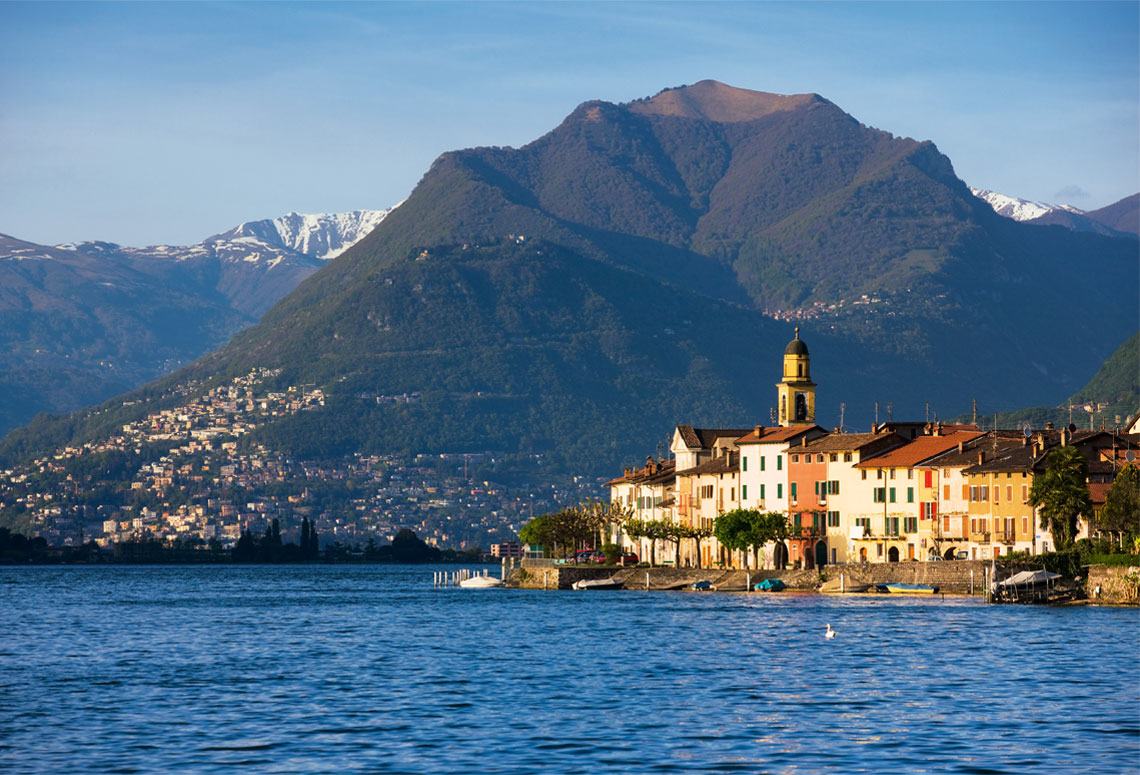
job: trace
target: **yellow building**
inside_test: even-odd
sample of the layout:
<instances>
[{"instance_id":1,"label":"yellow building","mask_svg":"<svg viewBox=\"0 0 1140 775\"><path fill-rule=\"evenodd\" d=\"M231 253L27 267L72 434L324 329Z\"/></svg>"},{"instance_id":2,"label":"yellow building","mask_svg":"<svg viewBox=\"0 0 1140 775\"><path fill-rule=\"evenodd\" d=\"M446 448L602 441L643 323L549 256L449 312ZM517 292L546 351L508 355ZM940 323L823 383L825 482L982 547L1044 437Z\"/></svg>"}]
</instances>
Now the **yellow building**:
<instances>
[{"instance_id":1,"label":"yellow building","mask_svg":"<svg viewBox=\"0 0 1140 775\"><path fill-rule=\"evenodd\" d=\"M783 362L783 376L781 382L777 383L778 392L779 424L783 426L803 424L812 425L815 421L815 392L816 384L810 380L810 358L806 344L799 337L799 327L795 331L795 337L786 347Z\"/></svg>"}]
</instances>

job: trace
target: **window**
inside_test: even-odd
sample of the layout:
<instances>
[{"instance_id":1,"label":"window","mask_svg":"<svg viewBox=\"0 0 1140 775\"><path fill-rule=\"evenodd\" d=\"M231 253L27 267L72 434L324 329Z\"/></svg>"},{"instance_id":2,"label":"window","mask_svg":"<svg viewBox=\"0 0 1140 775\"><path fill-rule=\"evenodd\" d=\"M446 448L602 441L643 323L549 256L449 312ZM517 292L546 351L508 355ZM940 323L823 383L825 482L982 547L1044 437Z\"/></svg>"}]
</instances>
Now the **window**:
<instances>
[{"instance_id":1,"label":"window","mask_svg":"<svg viewBox=\"0 0 1140 775\"><path fill-rule=\"evenodd\" d=\"M861 473L862 477L861 475L862 480L866 480L867 478L867 472L868 471L864 470Z\"/></svg>"},{"instance_id":2,"label":"window","mask_svg":"<svg viewBox=\"0 0 1140 775\"><path fill-rule=\"evenodd\" d=\"M735 501L735 487L730 487L730 501Z\"/></svg>"},{"instance_id":3,"label":"window","mask_svg":"<svg viewBox=\"0 0 1140 775\"><path fill-rule=\"evenodd\" d=\"M1025 536L1029 538L1029 530L1028 517L1023 515L1022 520L1022 531Z\"/></svg>"},{"instance_id":4,"label":"window","mask_svg":"<svg viewBox=\"0 0 1140 775\"><path fill-rule=\"evenodd\" d=\"M848 452L844 454L844 462L852 462L853 457L852 453Z\"/></svg>"},{"instance_id":5,"label":"window","mask_svg":"<svg viewBox=\"0 0 1140 775\"><path fill-rule=\"evenodd\" d=\"M792 499L797 499L797 483L793 481L790 485L790 495Z\"/></svg>"},{"instance_id":6,"label":"window","mask_svg":"<svg viewBox=\"0 0 1140 775\"><path fill-rule=\"evenodd\" d=\"M913 517L906 517L904 520L904 532L909 533L915 533L918 531L917 522L917 518Z\"/></svg>"},{"instance_id":7,"label":"window","mask_svg":"<svg viewBox=\"0 0 1140 775\"><path fill-rule=\"evenodd\" d=\"M791 457L791 462L794 463L798 463L799 461L799 455L794 453Z\"/></svg>"},{"instance_id":8,"label":"window","mask_svg":"<svg viewBox=\"0 0 1140 775\"><path fill-rule=\"evenodd\" d=\"M880 487L878 488L874 488L873 493L873 502L878 503L884 502L885 498L885 489Z\"/></svg>"},{"instance_id":9,"label":"window","mask_svg":"<svg viewBox=\"0 0 1140 775\"><path fill-rule=\"evenodd\" d=\"M817 459L816 462L819 463L823 463L824 461L824 455L821 453L817 455Z\"/></svg>"},{"instance_id":10,"label":"window","mask_svg":"<svg viewBox=\"0 0 1140 775\"><path fill-rule=\"evenodd\" d=\"M746 500L748 496L747 493L747 485L742 483L741 490L741 499Z\"/></svg>"},{"instance_id":11,"label":"window","mask_svg":"<svg viewBox=\"0 0 1140 775\"><path fill-rule=\"evenodd\" d=\"M828 494L835 495L839 494L839 480L832 480L828 482Z\"/></svg>"},{"instance_id":12,"label":"window","mask_svg":"<svg viewBox=\"0 0 1140 775\"><path fill-rule=\"evenodd\" d=\"M1006 498L1007 502L1013 502L1013 489L1012 485L1007 485L1006 490Z\"/></svg>"},{"instance_id":13,"label":"window","mask_svg":"<svg viewBox=\"0 0 1140 775\"><path fill-rule=\"evenodd\" d=\"M914 487L907 487L907 503L914 503Z\"/></svg>"},{"instance_id":14,"label":"window","mask_svg":"<svg viewBox=\"0 0 1140 775\"><path fill-rule=\"evenodd\" d=\"M760 464L760 471L764 471L765 469L765 460L764 456L761 456L759 460Z\"/></svg>"},{"instance_id":15,"label":"window","mask_svg":"<svg viewBox=\"0 0 1140 775\"><path fill-rule=\"evenodd\" d=\"M829 462L836 462L838 461L838 457L837 453L831 453L829 456Z\"/></svg>"},{"instance_id":16,"label":"window","mask_svg":"<svg viewBox=\"0 0 1140 775\"><path fill-rule=\"evenodd\" d=\"M884 520L885 533L889 535L899 535L899 517L885 517Z\"/></svg>"},{"instance_id":17,"label":"window","mask_svg":"<svg viewBox=\"0 0 1140 775\"><path fill-rule=\"evenodd\" d=\"M883 473L882 469L878 469L876 473L877 474L876 478L879 480L883 480Z\"/></svg>"},{"instance_id":18,"label":"window","mask_svg":"<svg viewBox=\"0 0 1140 775\"><path fill-rule=\"evenodd\" d=\"M742 470L743 472L747 472L748 468L748 459L746 456L742 456L741 460Z\"/></svg>"},{"instance_id":19,"label":"window","mask_svg":"<svg viewBox=\"0 0 1140 775\"><path fill-rule=\"evenodd\" d=\"M995 485L993 489L994 503L1000 503L1000 485Z\"/></svg>"},{"instance_id":20,"label":"window","mask_svg":"<svg viewBox=\"0 0 1140 775\"><path fill-rule=\"evenodd\" d=\"M1023 484L1021 490L1021 495L1023 503L1028 503L1028 485Z\"/></svg>"},{"instance_id":21,"label":"window","mask_svg":"<svg viewBox=\"0 0 1140 775\"><path fill-rule=\"evenodd\" d=\"M989 489L988 485L979 485L979 500L982 502L988 502L989 498Z\"/></svg>"},{"instance_id":22,"label":"window","mask_svg":"<svg viewBox=\"0 0 1140 775\"><path fill-rule=\"evenodd\" d=\"M889 478L893 480L894 479L896 478L896 470L892 468L889 473Z\"/></svg>"},{"instance_id":23,"label":"window","mask_svg":"<svg viewBox=\"0 0 1140 775\"><path fill-rule=\"evenodd\" d=\"M945 501L949 501L951 497L950 492L950 484L943 484L943 498Z\"/></svg>"},{"instance_id":24,"label":"window","mask_svg":"<svg viewBox=\"0 0 1140 775\"><path fill-rule=\"evenodd\" d=\"M907 473L907 479L909 480L913 480L913 470L908 468Z\"/></svg>"},{"instance_id":25,"label":"window","mask_svg":"<svg viewBox=\"0 0 1140 775\"><path fill-rule=\"evenodd\" d=\"M840 523L840 517L838 511L827 511L827 523L828 527L838 527Z\"/></svg>"},{"instance_id":26,"label":"window","mask_svg":"<svg viewBox=\"0 0 1140 775\"><path fill-rule=\"evenodd\" d=\"M975 500L970 494L971 491L969 486L966 484L962 484L962 500Z\"/></svg>"},{"instance_id":27,"label":"window","mask_svg":"<svg viewBox=\"0 0 1140 775\"><path fill-rule=\"evenodd\" d=\"M928 470L924 472L924 487L928 488L932 488L932 479L933 471Z\"/></svg>"},{"instance_id":28,"label":"window","mask_svg":"<svg viewBox=\"0 0 1140 775\"><path fill-rule=\"evenodd\" d=\"M783 458L782 455L777 455L776 458L777 463L776 467L778 471L782 471L782 462Z\"/></svg>"},{"instance_id":29,"label":"window","mask_svg":"<svg viewBox=\"0 0 1140 775\"><path fill-rule=\"evenodd\" d=\"M896 490L893 486L889 490L889 500L892 504L896 502Z\"/></svg>"},{"instance_id":30,"label":"window","mask_svg":"<svg viewBox=\"0 0 1140 775\"><path fill-rule=\"evenodd\" d=\"M857 526L863 527L866 533L870 533L870 517L857 517L854 521Z\"/></svg>"},{"instance_id":31,"label":"window","mask_svg":"<svg viewBox=\"0 0 1140 775\"><path fill-rule=\"evenodd\" d=\"M762 502L765 498L765 485L761 483L760 488L760 499Z\"/></svg>"},{"instance_id":32,"label":"window","mask_svg":"<svg viewBox=\"0 0 1140 775\"><path fill-rule=\"evenodd\" d=\"M794 514L793 521L793 529L799 530L801 526L801 514L797 512Z\"/></svg>"},{"instance_id":33,"label":"window","mask_svg":"<svg viewBox=\"0 0 1140 775\"><path fill-rule=\"evenodd\" d=\"M951 530L950 520L949 516L944 516L943 521L943 534L949 534Z\"/></svg>"},{"instance_id":34,"label":"window","mask_svg":"<svg viewBox=\"0 0 1140 775\"><path fill-rule=\"evenodd\" d=\"M783 497L782 483L777 483L776 488L777 486L777 494L776 496L778 500Z\"/></svg>"}]
</instances>

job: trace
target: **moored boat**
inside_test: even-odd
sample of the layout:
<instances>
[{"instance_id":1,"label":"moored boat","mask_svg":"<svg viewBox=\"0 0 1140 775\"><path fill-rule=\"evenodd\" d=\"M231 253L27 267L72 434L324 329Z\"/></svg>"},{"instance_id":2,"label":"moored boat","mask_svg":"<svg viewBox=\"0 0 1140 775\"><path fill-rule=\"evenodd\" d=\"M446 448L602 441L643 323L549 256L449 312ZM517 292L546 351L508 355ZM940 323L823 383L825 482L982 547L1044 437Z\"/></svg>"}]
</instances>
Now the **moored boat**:
<instances>
[{"instance_id":1,"label":"moored boat","mask_svg":"<svg viewBox=\"0 0 1140 775\"><path fill-rule=\"evenodd\" d=\"M621 589L623 584L613 577L604 579L581 579L575 582L571 585L573 590L598 590Z\"/></svg>"},{"instance_id":2,"label":"moored boat","mask_svg":"<svg viewBox=\"0 0 1140 775\"><path fill-rule=\"evenodd\" d=\"M463 588L493 588L500 587L504 584L502 580L488 575L480 575L464 579L459 582L459 586Z\"/></svg>"},{"instance_id":3,"label":"moored boat","mask_svg":"<svg viewBox=\"0 0 1140 775\"><path fill-rule=\"evenodd\" d=\"M939 591L939 587L930 585L920 584L894 583L888 583L883 585L889 593L896 594L914 594L918 595L927 594L937 594Z\"/></svg>"},{"instance_id":4,"label":"moored boat","mask_svg":"<svg viewBox=\"0 0 1140 775\"><path fill-rule=\"evenodd\" d=\"M753 586L756 591L767 591L778 592L787 589L787 585L782 580L775 578L768 579L765 579Z\"/></svg>"}]
</instances>

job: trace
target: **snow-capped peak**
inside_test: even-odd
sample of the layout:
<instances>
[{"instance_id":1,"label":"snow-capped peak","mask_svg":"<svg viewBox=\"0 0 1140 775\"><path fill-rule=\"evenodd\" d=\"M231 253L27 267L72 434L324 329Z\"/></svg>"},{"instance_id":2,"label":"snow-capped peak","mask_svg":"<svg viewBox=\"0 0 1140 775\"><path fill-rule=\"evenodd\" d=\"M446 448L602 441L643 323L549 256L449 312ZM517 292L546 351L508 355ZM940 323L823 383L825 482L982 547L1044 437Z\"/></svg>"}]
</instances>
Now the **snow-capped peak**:
<instances>
[{"instance_id":1,"label":"snow-capped peak","mask_svg":"<svg viewBox=\"0 0 1140 775\"><path fill-rule=\"evenodd\" d=\"M1059 205L1022 199L1005 195L995 192L971 187L970 191L979 198L985 201L999 214L1021 222L1035 219L1055 210L1063 210L1079 214L1085 212L1069 205Z\"/></svg>"},{"instance_id":2,"label":"snow-capped peak","mask_svg":"<svg viewBox=\"0 0 1140 775\"><path fill-rule=\"evenodd\" d=\"M384 210L357 210L344 213L326 214L300 214L292 212L277 218L243 223L227 235L230 239L242 237L252 237L271 245L283 247L324 260L329 260L338 256L373 230L394 208Z\"/></svg>"}]
</instances>

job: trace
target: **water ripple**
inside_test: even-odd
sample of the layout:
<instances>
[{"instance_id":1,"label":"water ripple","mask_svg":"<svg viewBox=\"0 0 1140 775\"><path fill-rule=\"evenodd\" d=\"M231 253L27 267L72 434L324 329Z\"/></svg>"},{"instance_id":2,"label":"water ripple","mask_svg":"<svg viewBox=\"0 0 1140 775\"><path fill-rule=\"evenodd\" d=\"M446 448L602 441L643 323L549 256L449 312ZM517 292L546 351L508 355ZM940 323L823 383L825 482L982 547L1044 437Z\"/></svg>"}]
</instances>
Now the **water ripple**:
<instances>
[{"instance_id":1,"label":"water ripple","mask_svg":"<svg viewBox=\"0 0 1140 775\"><path fill-rule=\"evenodd\" d=\"M1000 773L1136 772L1140 756L1140 690L1135 679L1140 655L1119 645L1140 643L1140 614L1134 609L987 607L971 600L629 592L615 595L430 588L431 568L324 567L0 568L0 600L7 622L0 658L0 769L7 773L391 773ZM840 635L828 642L821 635L828 622Z\"/></svg>"}]
</instances>

